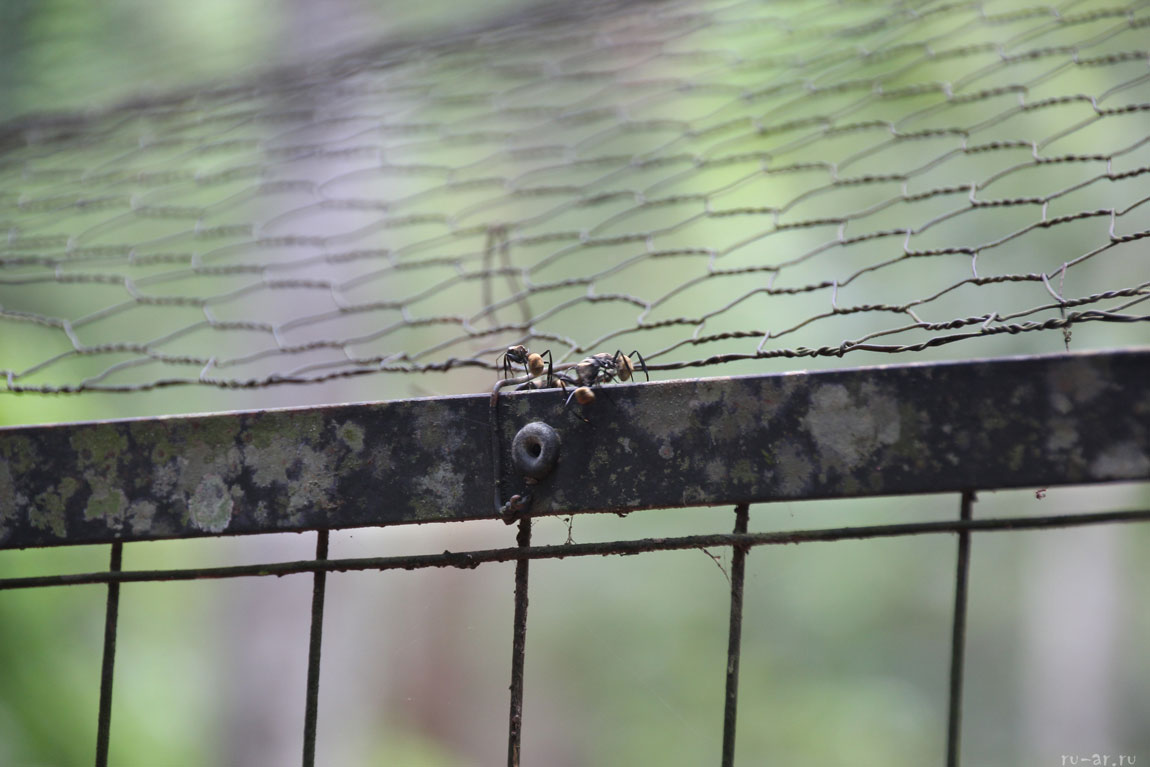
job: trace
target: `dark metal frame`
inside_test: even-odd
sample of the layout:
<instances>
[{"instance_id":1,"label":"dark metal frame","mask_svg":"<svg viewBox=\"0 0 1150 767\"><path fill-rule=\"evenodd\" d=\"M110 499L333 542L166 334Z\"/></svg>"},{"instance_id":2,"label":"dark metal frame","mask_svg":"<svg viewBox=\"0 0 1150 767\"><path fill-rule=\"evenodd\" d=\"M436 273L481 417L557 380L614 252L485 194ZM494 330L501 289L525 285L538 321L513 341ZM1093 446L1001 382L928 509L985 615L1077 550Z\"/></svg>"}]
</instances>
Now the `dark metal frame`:
<instances>
[{"instance_id":1,"label":"dark metal frame","mask_svg":"<svg viewBox=\"0 0 1150 767\"><path fill-rule=\"evenodd\" d=\"M490 500L494 475L506 498L527 488L510 455L514 435L529 422L545 422L559 434L562 450L554 473L531 487L532 504L523 511L531 516L827 498L845 498L1146 479L1150 448L1150 349L909 365L602 386L593 406L565 405L561 390L457 396L378 403L0 429L0 549L496 518ZM500 446L493 458L492 435Z\"/></svg>"},{"instance_id":2,"label":"dark metal frame","mask_svg":"<svg viewBox=\"0 0 1150 767\"><path fill-rule=\"evenodd\" d=\"M15 488L6 519L6 547L113 540L108 571L0 579L0 590L101 583L108 587L95 764L107 765L120 583L314 573L302 764L314 766L324 599L327 572L452 567L470 569L489 562L516 561L507 764L518 765L524 716L523 693L530 560L730 546L732 554L722 766L734 764L746 555L756 546L947 533L958 537L945 764L959 765L967 591L972 534L1150 521L1150 509L1049 516L973 519L975 490L1150 479L1150 352L1145 350L969 363L608 387L583 416L571 414L549 391L492 399L505 446L512 430L541 415L560 427L563 454L553 476L529 482L516 474L510 456L484 454L445 425L444 417L467 433L491 422L462 414L487 414L488 398L465 397L325 409L0 430L0 480ZM328 559L328 528L496 516L488 501L492 475L500 485L530 487L531 500L519 519L514 548L357 559ZM962 494L955 520L764 533L748 533L749 502L783 498L848 497L927 491ZM536 515L734 502L733 533L532 547L531 520ZM121 569L124 540L316 529L316 558L304 561L149 571ZM415 482L447 507L412 518L391 508L369 517L365 496L371 475L383 482ZM167 480L134 484L152 496L114 495L106 477L128 476L129 466L176 466L181 458L224 473L182 496L172 473L147 472ZM293 479L307 473L309 462L338 467L330 485L353 495L332 506L315 487L308 497L327 517L298 514L289 525L275 508L291 511ZM406 435L383 468L362 454L395 430ZM656 491L649 477L668 454L675 455L679 485ZM264 515L245 517L241 494L219 487L258 488L263 478ZM715 454L734 469L715 481L695 486L699 468L714 473ZM617 482L593 477L625 460L646 470L619 472ZM414 455L424 457L418 478L394 476ZM17 492L59 514L25 503L23 517L11 518ZM79 518L95 502L110 513L86 526ZM240 470L212 460L213 449L238 458ZM61 477L79 477L67 497L60 496ZM761 464L740 467L741 456L769 455ZM130 509L150 502L146 525ZM209 513L229 504L227 525ZM431 472L453 484L439 488L427 481ZM574 481L586 490L576 496L562 492ZM478 473L462 477L452 472L466 466ZM177 513L189 520L182 528L172 522ZM34 453L49 466L28 462Z\"/></svg>"}]
</instances>

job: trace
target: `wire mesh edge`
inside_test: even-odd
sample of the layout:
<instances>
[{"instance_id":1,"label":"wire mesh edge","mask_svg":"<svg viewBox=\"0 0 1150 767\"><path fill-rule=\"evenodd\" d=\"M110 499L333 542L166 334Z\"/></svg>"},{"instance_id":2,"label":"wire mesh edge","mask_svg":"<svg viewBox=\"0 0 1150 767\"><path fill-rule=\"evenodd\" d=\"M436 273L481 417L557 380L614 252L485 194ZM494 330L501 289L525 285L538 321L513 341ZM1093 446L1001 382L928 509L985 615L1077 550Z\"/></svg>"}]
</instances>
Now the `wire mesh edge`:
<instances>
[{"instance_id":1,"label":"wire mesh edge","mask_svg":"<svg viewBox=\"0 0 1150 767\"><path fill-rule=\"evenodd\" d=\"M735 546L747 547L896 537L924 534L1034 530L1114 523L1150 521L1150 509L1032 517L1008 517L987 519L957 520L742 534L728 533L507 548L385 557L308 560L217 567L107 571L0 579L0 590L70 585L139 582L177 581L257 576L281 576L299 573L402 570L451 567L471 570L482 564L526 560L562 559L581 556L632 555L647 552Z\"/></svg>"}]
</instances>

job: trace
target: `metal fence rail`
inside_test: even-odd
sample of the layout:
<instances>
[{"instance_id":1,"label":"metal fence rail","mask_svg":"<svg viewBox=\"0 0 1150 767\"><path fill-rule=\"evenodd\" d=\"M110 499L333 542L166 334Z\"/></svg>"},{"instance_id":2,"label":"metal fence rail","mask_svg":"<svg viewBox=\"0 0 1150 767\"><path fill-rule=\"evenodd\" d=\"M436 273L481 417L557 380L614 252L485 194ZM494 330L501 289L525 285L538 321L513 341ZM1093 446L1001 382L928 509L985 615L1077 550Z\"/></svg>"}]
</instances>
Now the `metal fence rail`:
<instances>
[{"instance_id":1,"label":"metal fence rail","mask_svg":"<svg viewBox=\"0 0 1150 767\"><path fill-rule=\"evenodd\" d=\"M1150 349L920 365L605 386L593 406L567 405L560 390L465 396L327 407L0 429L0 546L13 547L128 541L496 518L491 501L494 476L504 498L531 490L530 516L691 506L1073 484L1146 479L1150 440L1146 426ZM544 422L554 428L560 456L552 474L530 486L513 464L513 437L529 422ZM496 462L489 447L494 420L500 447Z\"/></svg>"},{"instance_id":2,"label":"metal fence rail","mask_svg":"<svg viewBox=\"0 0 1150 767\"><path fill-rule=\"evenodd\" d=\"M1130 351L603 388L594 406L565 408L556 391L286 411L0 430L0 476L4 548L113 541L108 571L0 579L0 590L102 583L108 584L96 764L107 765L120 583L314 574L302 764L314 765L326 573L447 567L469 569L493 562L516 562L507 764L520 764L520 736L530 717L523 702L530 561L714 547L731 547L730 619L721 765L734 765L746 555L758 546L957 533L958 549L951 645L946 765L959 765L968 571L973 534L1150 521L1148 509L1034 517L973 518L976 490L1150 479L1150 351ZM328 558L328 528L498 516L490 503L492 482L530 493L517 520L515 547L356 559ZM923 492L960 492L954 520L748 533L750 502ZM536 546L530 543L534 516L699 504L733 504L733 533ZM122 570L124 541L287 530L317 529L315 559L206 568ZM510 438L524 423L544 418L554 425L563 445L554 474L527 482L517 471ZM494 422L501 433L501 456L485 455L483 436ZM677 484L652 473L675 456ZM333 473L328 487L317 489L309 476L321 467ZM189 494L185 473L199 471L202 480ZM704 480L716 459L730 470ZM376 508L379 496L401 499L389 509ZM205 499L216 502L215 516L203 516Z\"/></svg>"}]
</instances>

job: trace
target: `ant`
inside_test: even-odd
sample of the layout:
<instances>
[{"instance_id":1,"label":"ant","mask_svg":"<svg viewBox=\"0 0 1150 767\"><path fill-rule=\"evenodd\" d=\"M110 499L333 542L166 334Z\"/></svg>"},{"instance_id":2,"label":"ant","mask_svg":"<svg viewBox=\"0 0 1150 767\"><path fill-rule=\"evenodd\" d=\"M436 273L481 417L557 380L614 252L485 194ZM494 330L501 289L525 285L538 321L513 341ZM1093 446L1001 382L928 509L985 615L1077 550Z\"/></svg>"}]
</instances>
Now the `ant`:
<instances>
[{"instance_id":1,"label":"ant","mask_svg":"<svg viewBox=\"0 0 1150 767\"><path fill-rule=\"evenodd\" d=\"M525 373L533 377L537 377L543 374L544 370L552 371L552 356L549 349L540 354L531 352L523 345L515 345L507 348L506 352L501 356L504 378L511 378L515 365L523 365Z\"/></svg>"},{"instance_id":2,"label":"ant","mask_svg":"<svg viewBox=\"0 0 1150 767\"><path fill-rule=\"evenodd\" d=\"M649 372L642 356L636 349L626 356L619 349L615 354L599 353L585 358L571 369L553 377L565 391L568 385L575 387L565 404L569 404L573 398L581 405L591 404L595 399L594 386L615 380L626 381L632 379L637 367L631 357L637 358L640 368L649 382Z\"/></svg>"}]
</instances>

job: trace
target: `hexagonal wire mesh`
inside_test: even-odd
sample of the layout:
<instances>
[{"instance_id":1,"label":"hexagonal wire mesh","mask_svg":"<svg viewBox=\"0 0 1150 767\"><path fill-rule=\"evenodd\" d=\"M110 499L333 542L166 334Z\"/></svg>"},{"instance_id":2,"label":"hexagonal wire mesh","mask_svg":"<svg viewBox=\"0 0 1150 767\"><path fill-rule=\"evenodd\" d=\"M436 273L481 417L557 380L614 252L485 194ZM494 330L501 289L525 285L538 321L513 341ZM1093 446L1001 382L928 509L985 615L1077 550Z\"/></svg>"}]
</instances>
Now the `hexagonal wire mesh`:
<instances>
[{"instance_id":1,"label":"hexagonal wire mesh","mask_svg":"<svg viewBox=\"0 0 1150 767\"><path fill-rule=\"evenodd\" d=\"M0 251L0 303L5 375L11 390L137 389L173 383L252 385L379 373L498 367L496 357L511 344L550 348L559 363L605 349L641 349L652 370L715 365L732 360L914 351L959 340L1104 322L1144 321L1147 141L1146 6L1079 2L1063 8L964 4L592 3L526 14L522 22L447 41L364 52L327 65L231 87L194 91L85 116L22 121L6 128L0 166L0 222L9 234Z\"/></svg>"}]
</instances>

